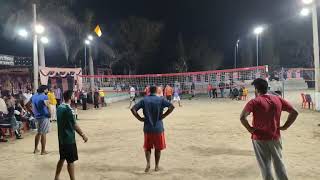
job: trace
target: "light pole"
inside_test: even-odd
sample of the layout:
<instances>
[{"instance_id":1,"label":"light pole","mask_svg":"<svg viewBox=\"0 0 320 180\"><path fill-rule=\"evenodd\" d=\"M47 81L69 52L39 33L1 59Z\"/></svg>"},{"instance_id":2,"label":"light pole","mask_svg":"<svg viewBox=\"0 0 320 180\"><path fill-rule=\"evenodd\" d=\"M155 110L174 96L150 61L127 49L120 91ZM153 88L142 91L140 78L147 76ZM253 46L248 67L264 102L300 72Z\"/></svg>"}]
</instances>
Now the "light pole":
<instances>
[{"instance_id":1,"label":"light pole","mask_svg":"<svg viewBox=\"0 0 320 180\"><path fill-rule=\"evenodd\" d=\"M314 56L315 76L315 102L316 110L319 111L320 111L320 77L319 52L319 43L318 24L317 9L317 5L316 1L312 0L302 0L302 2L306 5L311 5L312 11L312 16L313 36L313 44ZM305 15L304 16L308 15L307 10L305 7L301 12L301 15Z\"/></svg>"},{"instance_id":2,"label":"light pole","mask_svg":"<svg viewBox=\"0 0 320 180\"><path fill-rule=\"evenodd\" d=\"M234 61L234 69L238 68L237 67L237 59L238 51L239 47L238 49L240 40L239 38L236 42L235 47Z\"/></svg>"},{"instance_id":3,"label":"light pole","mask_svg":"<svg viewBox=\"0 0 320 180\"><path fill-rule=\"evenodd\" d=\"M40 32L41 30L40 26L37 26L37 21L36 4L33 4L33 25L34 29L33 38L33 64L34 68L33 70L34 90L34 94L36 92L39 86L39 74L38 57L38 49L37 44L38 46L37 39L37 33L36 31Z\"/></svg>"},{"instance_id":4,"label":"light pole","mask_svg":"<svg viewBox=\"0 0 320 180\"><path fill-rule=\"evenodd\" d=\"M92 56L91 47L89 47L89 72L90 76L93 76L94 74L93 60ZM87 39L85 41L85 69L86 67L86 45L90 45L91 41L93 41L93 37L92 35L88 35ZM90 77L90 86L91 92L94 92L94 78L92 77ZM93 93L92 94L93 96Z\"/></svg>"},{"instance_id":5,"label":"light pole","mask_svg":"<svg viewBox=\"0 0 320 180\"><path fill-rule=\"evenodd\" d=\"M254 29L254 33L256 36L256 56L257 54L256 61L256 66L259 66L259 38L262 33L263 33L264 29L264 27L260 26L259 26Z\"/></svg>"},{"instance_id":6,"label":"light pole","mask_svg":"<svg viewBox=\"0 0 320 180\"><path fill-rule=\"evenodd\" d=\"M43 66L44 68L45 64L44 45L50 42L48 38L44 36L40 37L40 42L42 42L38 44L38 35L43 34L45 30L45 29L42 25L38 24L36 24L36 8L34 3L33 7L34 17L32 29L33 41L33 81L34 79L33 85L34 91L35 93L38 88L39 84L39 61L42 68ZM25 39L26 38L29 36L29 32L25 29L19 29L17 32L17 34L21 37ZM40 62L39 60L40 58Z\"/></svg>"},{"instance_id":7,"label":"light pole","mask_svg":"<svg viewBox=\"0 0 320 180\"><path fill-rule=\"evenodd\" d=\"M38 44L39 46L39 61L40 67L44 67L46 66L45 59L45 45L49 43L49 39L45 36L42 36L40 39L40 43Z\"/></svg>"},{"instance_id":8,"label":"light pole","mask_svg":"<svg viewBox=\"0 0 320 180\"><path fill-rule=\"evenodd\" d=\"M84 56L84 64L85 62L84 74L87 75L86 71L87 67L87 51L86 53L87 49L86 51L88 45L89 46L90 45L90 41L86 39L84 42L85 47Z\"/></svg>"}]
</instances>

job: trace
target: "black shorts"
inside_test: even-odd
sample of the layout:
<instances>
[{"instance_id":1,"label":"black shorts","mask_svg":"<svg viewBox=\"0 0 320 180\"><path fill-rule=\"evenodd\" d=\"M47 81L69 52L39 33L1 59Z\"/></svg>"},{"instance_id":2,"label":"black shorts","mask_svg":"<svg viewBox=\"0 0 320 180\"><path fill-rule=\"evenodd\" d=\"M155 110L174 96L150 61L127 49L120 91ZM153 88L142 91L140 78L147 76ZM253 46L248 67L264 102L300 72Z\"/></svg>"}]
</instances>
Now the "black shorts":
<instances>
[{"instance_id":1,"label":"black shorts","mask_svg":"<svg viewBox=\"0 0 320 180\"><path fill-rule=\"evenodd\" d=\"M172 100L172 96L166 96L166 98L169 102L170 101Z\"/></svg>"},{"instance_id":2,"label":"black shorts","mask_svg":"<svg viewBox=\"0 0 320 180\"><path fill-rule=\"evenodd\" d=\"M78 160L78 156L77 147L75 143L73 144L60 144L59 147L60 160L66 160L68 164L69 163L73 163L73 162Z\"/></svg>"}]
</instances>

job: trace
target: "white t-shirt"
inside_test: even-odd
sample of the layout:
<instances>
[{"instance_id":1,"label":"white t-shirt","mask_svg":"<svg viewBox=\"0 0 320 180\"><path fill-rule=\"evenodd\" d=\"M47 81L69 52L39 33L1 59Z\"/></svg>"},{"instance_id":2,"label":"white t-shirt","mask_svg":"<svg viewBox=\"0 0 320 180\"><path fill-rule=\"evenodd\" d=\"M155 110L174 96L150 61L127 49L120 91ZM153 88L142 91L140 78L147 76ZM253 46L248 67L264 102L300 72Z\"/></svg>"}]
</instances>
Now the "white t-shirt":
<instances>
[{"instance_id":1,"label":"white t-shirt","mask_svg":"<svg viewBox=\"0 0 320 180\"><path fill-rule=\"evenodd\" d=\"M8 114L7 106L5 102L1 97L0 99L0 112L5 113L3 114Z\"/></svg>"},{"instance_id":2,"label":"white t-shirt","mask_svg":"<svg viewBox=\"0 0 320 180\"><path fill-rule=\"evenodd\" d=\"M132 87L130 89L130 97L135 97L135 89L136 88Z\"/></svg>"},{"instance_id":3,"label":"white t-shirt","mask_svg":"<svg viewBox=\"0 0 320 180\"><path fill-rule=\"evenodd\" d=\"M32 94L30 93L23 93L24 101L24 105L26 105L30 100L32 96Z\"/></svg>"}]
</instances>

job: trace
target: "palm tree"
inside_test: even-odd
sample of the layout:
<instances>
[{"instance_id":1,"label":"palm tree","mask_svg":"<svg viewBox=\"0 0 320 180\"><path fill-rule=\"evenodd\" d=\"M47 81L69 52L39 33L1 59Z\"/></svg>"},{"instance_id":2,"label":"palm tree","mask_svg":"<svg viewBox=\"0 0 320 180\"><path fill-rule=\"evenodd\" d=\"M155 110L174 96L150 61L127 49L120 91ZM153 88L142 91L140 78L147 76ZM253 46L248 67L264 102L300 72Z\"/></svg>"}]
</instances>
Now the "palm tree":
<instances>
[{"instance_id":1,"label":"palm tree","mask_svg":"<svg viewBox=\"0 0 320 180\"><path fill-rule=\"evenodd\" d=\"M75 62L76 58L80 51L83 47L83 39L87 36L88 32L91 32L93 28L93 19L94 15L89 9L86 13L86 18L82 21L78 19L70 9L70 8L76 0L61 0L57 1L39 0L27 1L29 0L18 0L14 1L7 1L1 4L0 9L0 20L1 24L4 24L4 37L10 39L14 39L17 35L11 31L14 29L16 29L20 26L31 26L31 24L23 24L26 22L32 22L32 14L31 3L37 3L38 7L38 20L45 23L49 34L54 34L54 38L56 39L64 53L67 61ZM113 57L115 56L113 50L105 43L101 41L97 41L96 45L97 49L101 51L105 55Z\"/></svg>"}]
</instances>

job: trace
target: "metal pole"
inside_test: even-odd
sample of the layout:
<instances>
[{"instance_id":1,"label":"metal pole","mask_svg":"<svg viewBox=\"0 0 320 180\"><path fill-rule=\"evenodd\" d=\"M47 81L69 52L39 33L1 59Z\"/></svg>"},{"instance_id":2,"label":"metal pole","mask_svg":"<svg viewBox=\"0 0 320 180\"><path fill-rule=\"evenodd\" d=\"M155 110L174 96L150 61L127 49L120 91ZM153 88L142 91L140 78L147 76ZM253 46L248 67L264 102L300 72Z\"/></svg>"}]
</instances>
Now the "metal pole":
<instances>
[{"instance_id":1,"label":"metal pole","mask_svg":"<svg viewBox=\"0 0 320 180\"><path fill-rule=\"evenodd\" d=\"M256 37L256 50L257 51L256 54L257 52L256 57L257 55L256 59L257 57L256 62L256 66L259 66L259 34L257 34Z\"/></svg>"},{"instance_id":2,"label":"metal pole","mask_svg":"<svg viewBox=\"0 0 320 180\"><path fill-rule=\"evenodd\" d=\"M314 58L315 74L315 106L317 111L320 111L320 77L319 58L319 41L318 26L317 7L317 3L315 2L313 3L312 12L313 31L314 54Z\"/></svg>"},{"instance_id":3,"label":"metal pole","mask_svg":"<svg viewBox=\"0 0 320 180\"><path fill-rule=\"evenodd\" d=\"M85 47L85 55L84 53L85 58L85 62L83 63L85 63L84 74L85 75L87 75L86 71L87 67L87 62L86 57L87 59L86 50L86 44Z\"/></svg>"},{"instance_id":4,"label":"metal pole","mask_svg":"<svg viewBox=\"0 0 320 180\"><path fill-rule=\"evenodd\" d=\"M282 97L285 98L285 81L284 74L285 72L283 67L282 66L281 73L282 87Z\"/></svg>"},{"instance_id":5,"label":"metal pole","mask_svg":"<svg viewBox=\"0 0 320 180\"><path fill-rule=\"evenodd\" d=\"M95 88L94 79L93 74L94 76L94 68L92 54L92 47L93 46L89 47L89 68L90 82L91 92L93 93Z\"/></svg>"},{"instance_id":6,"label":"metal pole","mask_svg":"<svg viewBox=\"0 0 320 180\"><path fill-rule=\"evenodd\" d=\"M37 35L35 31L36 30L33 30L33 75L34 83L33 81L34 87L34 92L36 92L39 86L39 72L38 55L38 50ZM36 16L37 18L36 8L36 4L33 4L33 28L35 28L35 27L37 23Z\"/></svg>"},{"instance_id":7,"label":"metal pole","mask_svg":"<svg viewBox=\"0 0 320 180\"><path fill-rule=\"evenodd\" d=\"M236 69L237 65L237 43L235 46L234 60L234 69Z\"/></svg>"},{"instance_id":8,"label":"metal pole","mask_svg":"<svg viewBox=\"0 0 320 180\"><path fill-rule=\"evenodd\" d=\"M46 66L45 59L45 45L44 44L40 42L38 45L39 45L39 61L40 67L45 67Z\"/></svg>"}]
</instances>

